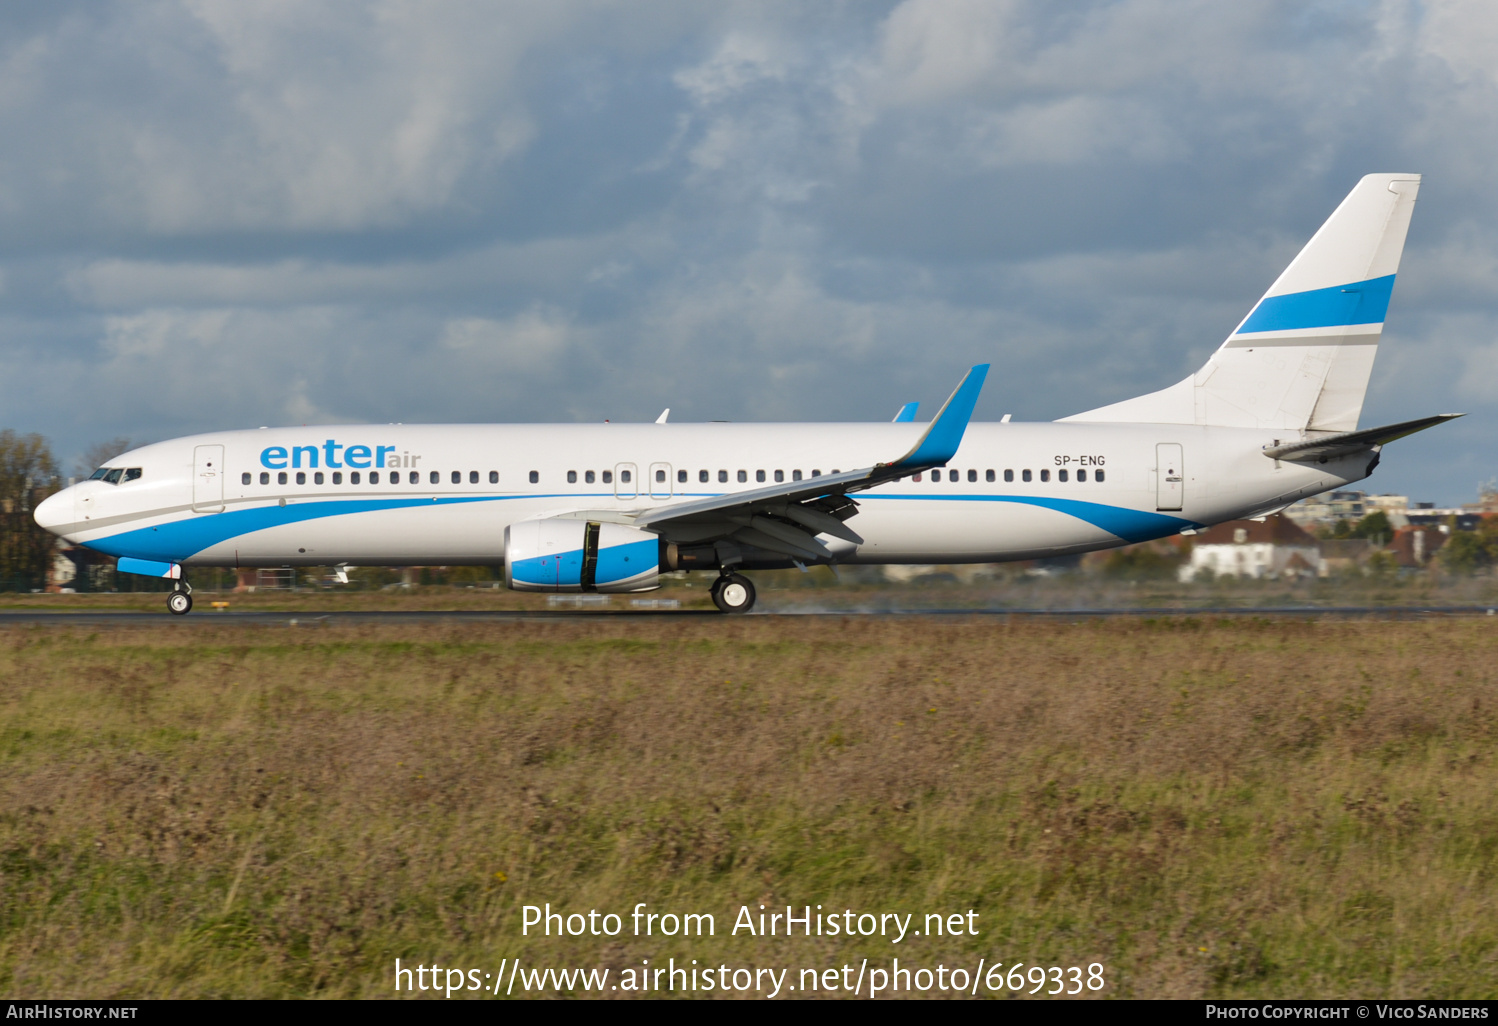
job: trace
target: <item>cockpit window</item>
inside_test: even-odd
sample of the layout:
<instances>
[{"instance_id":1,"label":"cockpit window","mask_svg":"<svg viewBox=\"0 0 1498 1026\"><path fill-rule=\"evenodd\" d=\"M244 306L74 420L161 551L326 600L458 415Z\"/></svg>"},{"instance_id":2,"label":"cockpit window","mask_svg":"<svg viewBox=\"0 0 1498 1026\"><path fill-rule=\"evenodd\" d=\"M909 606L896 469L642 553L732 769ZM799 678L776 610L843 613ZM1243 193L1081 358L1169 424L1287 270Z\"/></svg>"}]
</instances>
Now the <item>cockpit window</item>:
<instances>
[{"instance_id":1,"label":"cockpit window","mask_svg":"<svg viewBox=\"0 0 1498 1026\"><path fill-rule=\"evenodd\" d=\"M107 470L102 479L107 483L114 484L118 484L124 471L122 468L115 468Z\"/></svg>"},{"instance_id":2,"label":"cockpit window","mask_svg":"<svg viewBox=\"0 0 1498 1026\"><path fill-rule=\"evenodd\" d=\"M101 467L91 474L89 480L96 480L103 479L109 472L111 468Z\"/></svg>"},{"instance_id":3,"label":"cockpit window","mask_svg":"<svg viewBox=\"0 0 1498 1026\"><path fill-rule=\"evenodd\" d=\"M125 472L123 480L127 482L137 480L142 476L142 468L128 468Z\"/></svg>"}]
</instances>

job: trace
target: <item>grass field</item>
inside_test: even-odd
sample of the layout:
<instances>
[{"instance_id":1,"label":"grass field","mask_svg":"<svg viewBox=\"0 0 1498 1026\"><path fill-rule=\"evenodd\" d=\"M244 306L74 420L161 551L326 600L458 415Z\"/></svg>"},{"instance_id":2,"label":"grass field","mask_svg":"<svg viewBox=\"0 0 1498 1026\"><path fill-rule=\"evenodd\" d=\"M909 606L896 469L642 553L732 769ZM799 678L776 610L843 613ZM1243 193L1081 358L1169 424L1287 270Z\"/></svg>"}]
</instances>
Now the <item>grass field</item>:
<instances>
[{"instance_id":1,"label":"grass field","mask_svg":"<svg viewBox=\"0 0 1498 1026\"><path fill-rule=\"evenodd\" d=\"M665 960L821 969L899 956L908 965L1105 964L1108 994L1147 996L1498 996L1498 622L1485 617L1421 622L1198 618L1070 622L766 617L714 620L288 628L4 629L0 640L0 991L10 996L384 996L392 993L394 960L488 970L517 955L526 965L628 968ZM977 911L979 936L880 938L727 936L740 904L908 913ZM521 937L522 905L626 914L642 900L657 912L714 912L714 938Z\"/></svg>"}]
</instances>

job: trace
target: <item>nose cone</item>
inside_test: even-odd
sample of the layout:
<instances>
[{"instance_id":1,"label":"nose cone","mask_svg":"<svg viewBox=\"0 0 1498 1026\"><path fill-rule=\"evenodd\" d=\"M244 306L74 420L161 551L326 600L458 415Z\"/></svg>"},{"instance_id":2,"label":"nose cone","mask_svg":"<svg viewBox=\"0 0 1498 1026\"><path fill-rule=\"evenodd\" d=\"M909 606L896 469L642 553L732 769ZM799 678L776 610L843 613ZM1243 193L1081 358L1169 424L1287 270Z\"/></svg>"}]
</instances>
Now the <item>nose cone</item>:
<instances>
[{"instance_id":1,"label":"nose cone","mask_svg":"<svg viewBox=\"0 0 1498 1026\"><path fill-rule=\"evenodd\" d=\"M38 525L55 534L61 534L63 527L73 522L74 488L69 487L43 500L32 513Z\"/></svg>"}]
</instances>

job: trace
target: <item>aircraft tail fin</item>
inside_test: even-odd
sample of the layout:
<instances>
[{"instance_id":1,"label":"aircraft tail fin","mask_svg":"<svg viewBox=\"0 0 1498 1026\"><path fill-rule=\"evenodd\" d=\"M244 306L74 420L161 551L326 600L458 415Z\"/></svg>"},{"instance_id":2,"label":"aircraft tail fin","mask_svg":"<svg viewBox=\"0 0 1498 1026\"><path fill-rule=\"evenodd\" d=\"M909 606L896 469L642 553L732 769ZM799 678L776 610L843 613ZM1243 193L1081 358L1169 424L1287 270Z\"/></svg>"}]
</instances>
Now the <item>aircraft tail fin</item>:
<instances>
[{"instance_id":1,"label":"aircraft tail fin","mask_svg":"<svg viewBox=\"0 0 1498 1026\"><path fill-rule=\"evenodd\" d=\"M1179 423L1339 432L1356 429L1420 181L1416 174L1376 174L1364 176L1202 369L1171 388L1065 418L1069 421Z\"/></svg>"}]
</instances>

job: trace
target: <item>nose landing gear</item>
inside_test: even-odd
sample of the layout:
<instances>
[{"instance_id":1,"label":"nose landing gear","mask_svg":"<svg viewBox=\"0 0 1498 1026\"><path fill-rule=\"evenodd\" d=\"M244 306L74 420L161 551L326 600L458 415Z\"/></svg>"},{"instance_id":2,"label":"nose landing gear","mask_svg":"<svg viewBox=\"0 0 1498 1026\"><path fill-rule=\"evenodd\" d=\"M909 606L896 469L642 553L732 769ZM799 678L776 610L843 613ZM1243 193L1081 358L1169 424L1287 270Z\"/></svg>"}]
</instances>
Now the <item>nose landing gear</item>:
<instances>
[{"instance_id":1,"label":"nose landing gear","mask_svg":"<svg viewBox=\"0 0 1498 1026\"><path fill-rule=\"evenodd\" d=\"M710 594L716 606L724 613L746 613L753 607L756 597L754 586L748 578L736 573L729 573L719 577L712 586Z\"/></svg>"},{"instance_id":2,"label":"nose landing gear","mask_svg":"<svg viewBox=\"0 0 1498 1026\"><path fill-rule=\"evenodd\" d=\"M185 579L179 581L174 585L174 589L169 595L167 601L168 610L175 615L184 615L192 609L193 601L191 597L191 587Z\"/></svg>"}]
</instances>

